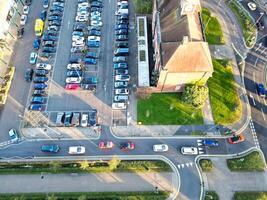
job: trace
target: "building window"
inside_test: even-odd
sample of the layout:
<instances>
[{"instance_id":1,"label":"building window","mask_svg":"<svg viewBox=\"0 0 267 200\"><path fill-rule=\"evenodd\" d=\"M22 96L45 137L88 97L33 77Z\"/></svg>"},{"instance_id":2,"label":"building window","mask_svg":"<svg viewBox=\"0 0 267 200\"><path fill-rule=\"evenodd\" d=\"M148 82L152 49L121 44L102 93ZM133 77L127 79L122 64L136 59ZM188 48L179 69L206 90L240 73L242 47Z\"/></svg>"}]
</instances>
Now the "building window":
<instances>
[{"instance_id":1,"label":"building window","mask_svg":"<svg viewBox=\"0 0 267 200\"><path fill-rule=\"evenodd\" d=\"M139 53L139 61L142 62L146 61L146 51L144 50L140 50Z\"/></svg>"}]
</instances>

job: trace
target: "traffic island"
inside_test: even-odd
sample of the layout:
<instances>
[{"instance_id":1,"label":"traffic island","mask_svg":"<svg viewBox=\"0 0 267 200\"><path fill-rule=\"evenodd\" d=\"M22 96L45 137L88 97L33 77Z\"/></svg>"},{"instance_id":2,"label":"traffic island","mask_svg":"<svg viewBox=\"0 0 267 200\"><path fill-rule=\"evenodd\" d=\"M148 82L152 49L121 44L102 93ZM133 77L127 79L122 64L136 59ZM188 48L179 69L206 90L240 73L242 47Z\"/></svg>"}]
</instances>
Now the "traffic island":
<instances>
[{"instance_id":1,"label":"traffic island","mask_svg":"<svg viewBox=\"0 0 267 200\"><path fill-rule=\"evenodd\" d=\"M233 199L234 200L266 200L267 198L267 191L252 192L252 191L247 192L243 191L238 191L240 192L235 192Z\"/></svg>"},{"instance_id":2,"label":"traffic island","mask_svg":"<svg viewBox=\"0 0 267 200\"><path fill-rule=\"evenodd\" d=\"M5 75L3 76L5 77L1 77L0 92L0 106L3 107L1 106L5 105L9 92L11 85L12 81L15 71L15 67L9 67L7 70Z\"/></svg>"},{"instance_id":3,"label":"traffic island","mask_svg":"<svg viewBox=\"0 0 267 200\"><path fill-rule=\"evenodd\" d=\"M219 198L218 194L214 191L207 191L205 192L205 196L204 200L219 200Z\"/></svg>"},{"instance_id":4,"label":"traffic island","mask_svg":"<svg viewBox=\"0 0 267 200\"><path fill-rule=\"evenodd\" d=\"M213 169L213 165L211 160L209 159L201 159L200 161L199 159L199 164L203 172L208 172L212 170Z\"/></svg>"}]
</instances>

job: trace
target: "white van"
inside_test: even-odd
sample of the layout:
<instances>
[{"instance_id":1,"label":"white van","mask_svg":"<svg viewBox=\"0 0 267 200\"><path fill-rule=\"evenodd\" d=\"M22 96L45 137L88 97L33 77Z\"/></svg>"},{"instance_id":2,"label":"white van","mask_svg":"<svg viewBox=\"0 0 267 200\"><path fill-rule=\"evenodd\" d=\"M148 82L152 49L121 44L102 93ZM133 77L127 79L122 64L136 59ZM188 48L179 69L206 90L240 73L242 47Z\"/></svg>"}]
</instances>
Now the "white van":
<instances>
[{"instance_id":1,"label":"white van","mask_svg":"<svg viewBox=\"0 0 267 200\"><path fill-rule=\"evenodd\" d=\"M181 149L181 153L185 155L198 155L198 148L194 147L182 147Z\"/></svg>"},{"instance_id":2,"label":"white van","mask_svg":"<svg viewBox=\"0 0 267 200\"><path fill-rule=\"evenodd\" d=\"M168 145L166 144L157 144L153 145L153 151L156 152L164 152L168 151Z\"/></svg>"}]
</instances>

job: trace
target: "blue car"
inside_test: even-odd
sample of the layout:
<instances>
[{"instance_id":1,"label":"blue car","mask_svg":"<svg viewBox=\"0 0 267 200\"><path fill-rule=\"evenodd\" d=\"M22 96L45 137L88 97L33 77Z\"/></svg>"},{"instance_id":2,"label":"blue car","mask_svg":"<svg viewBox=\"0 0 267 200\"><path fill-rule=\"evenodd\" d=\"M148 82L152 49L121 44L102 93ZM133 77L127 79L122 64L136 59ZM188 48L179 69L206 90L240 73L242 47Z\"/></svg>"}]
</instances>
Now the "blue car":
<instances>
[{"instance_id":1,"label":"blue car","mask_svg":"<svg viewBox=\"0 0 267 200\"><path fill-rule=\"evenodd\" d=\"M257 86L257 91L258 93L261 97L265 97L266 95L266 93L265 95L266 91L263 84L262 83L258 83Z\"/></svg>"},{"instance_id":2,"label":"blue car","mask_svg":"<svg viewBox=\"0 0 267 200\"><path fill-rule=\"evenodd\" d=\"M58 20L61 21L62 19L62 17L58 16L49 16L48 19L48 21Z\"/></svg>"},{"instance_id":3,"label":"blue car","mask_svg":"<svg viewBox=\"0 0 267 200\"><path fill-rule=\"evenodd\" d=\"M115 30L126 29L128 29L128 25L126 24L119 24L121 25L116 25L115 28Z\"/></svg>"},{"instance_id":4,"label":"blue car","mask_svg":"<svg viewBox=\"0 0 267 200\"><path fill-rule=\"evenodd\" d=\"M47 11L45 10L43 10L40 14L40 20L41 18L44 22L45 20L47 15Z\"/></svg>"},{"instance_id":5,"label":"blue car","mask_svg":"<svg viewBox=\"0 0 267 200\"><path fill-rule=\"evenodd\" d=\"M58 152L60 148L59 149L59 145L55 144L51 144L47 145L42 145L41 147L41 151L46 152L53 153L57 153Z\"/></svg>"},{"instance_id":6,"label":"blue car","mask_svg":"<svg viewBox=\"0 0 267 200\"><path fill-rule=\"evenodd\" d=\"M114 63L114 69L127 69L128 68L128 64L126 63Z\"/></svg>"},{"instance_id":7,"label":"blue car","mask_svg":"<svg viewBox=\"0 0 267 200\"><path fill-rule=\"evenodd\" d=\"M48 81L48 77L42 76L36 76L33 81L35 83L43 83Z\"/></svg>"},{"instance_id":8,"label":"blue car","mask_svg":"<svg viewBox=\"0 0 267 200\"><path fill-rule=\"evenodd\" d=\"M87 44L88 47L94 48L98 48L100 46L100 42L98 41L88 41Z\"/></svg>"},{"instance_id":9,"label":"blue car","mask_svg":"<svg viewBox=\"0 0 267 200\"><path fill-rule=\"evenodd\" d=\"M39 38L35 38L33 42L33 45L34 49L38 50L40 46L40 39Z\"/></svg>"},{"instance_id":10,"label":"blue car","mask_svg":"<svg viewBox=\"0 0 267 200\"><path fill-rule=\"evenodd\" d=\"M127 35L128 34L128 30L126 29L118 29L120 30L116 30L115 33L117 35Z\"/></svg>"},{"instance_id":11,"label":"blue car","mask_svg":"<svg viewBox=\"0 0 267 200\"><path fill-rule=\"evenodd\" d=\"M93 52L88 52L85 57L90 58L94 58L94 59L98 58L97 53Z\"/></svg>"},{"instance_id":12,"label":"blue car","mask_svg":"<svg viewBox=\"0 0 267 200\"><path fill-rule=\"evenodd\" d=\"M96 64L97 63L96 59L90 58L86 58L83 60L85 64Z\"/></svg>"},{"instance_id":13,"label":"blue car","mask_svg":"<svg viewBox=\"0 0 267 200\"><path fill-rule=\"evenodd\" d=\"M57 37L55 36L50 35L47 35L43 36L43 41L49 41L47 40L56 41L57 39Z\"/></svg>"},{"instance_id":14,"label":"blue car","mask_svg":"<svg viewBox=\"0 0 267 200\"><path fill-rule=\"evenodd\" d=\"M46 105L40 104L32 104L29 106L29 110L40 111L44 110L45 106Z\"/></svg>"},{"instance_id":15,"label":"blue car","mask_svg":"<svg viewBox=\"0 0 267 200\"><path fill-rule=\"evenodd\" d=\"M44 104L45 100L43 97L32 97L31 102L32 103L40 104Z\"/></svg>"},{"instance_id":16,"label":"blue car","mask_svg":"<svg viewBox=\"0 0 267 200\"><path fill-rule=\"evenodd\" d=\"M39 89L37 90L44 89L48 86L44 83L37 83L35 84L34 85L34 89Z\"/></svg>"},{"instance_id":17,"label":"blue car","mask_svg":"<svg viewBox=\"0 0 267 200\"><path fill-rule=\"evenodd\" d=\"M43 7L47 9L49 6L49 0L44 0L43 3Z\"/></svg>"},{"instance_id":18,"label":"blue car","mask_svg":"<svg viewBox=\"0 0 267 200\"><path fill-rule=\"evenodd\" d=\"M204 139L202 142L202 143L204 146L215 147L219 146L219 145L218 141L210 139Z\"/></svg>"}]
</instances>

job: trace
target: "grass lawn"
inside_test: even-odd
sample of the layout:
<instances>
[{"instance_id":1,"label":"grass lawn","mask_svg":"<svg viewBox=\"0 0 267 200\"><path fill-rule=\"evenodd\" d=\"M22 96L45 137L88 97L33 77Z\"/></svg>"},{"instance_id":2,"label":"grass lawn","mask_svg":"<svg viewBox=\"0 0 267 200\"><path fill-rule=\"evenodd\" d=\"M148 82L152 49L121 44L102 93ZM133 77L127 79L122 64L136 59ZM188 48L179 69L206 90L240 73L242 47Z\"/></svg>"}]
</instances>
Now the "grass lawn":
<instances>
[{"instance_id":1,"label":"grass lawn","mask_svg":"<svg viewBox=\"0 0 267 200\"><path fill-rule=\"evenodd\" d=\"M255 151L253 152L240 158L227 159L227 164L228 168L232 171L264 171L265 166L264 163L264 162L261 157L259 152Z\"/></svg>"},{"instance_id":2,"label":"grass lawn","mask_svg":"<svg viewBox=\"0 0 267 200\"><path fill-rule=\"evenodd\" d=\"M223 34L220 23L219 22L217 18L212 16L211 15L210 11L206 8L202 8L201 16L202 18L205 30L205 34L206 40L209 44L216 45L225 44Z\"/></svg>"},{"instance_id":3,"label":"grass lawn","mask_svg":"<svg viewBox=\"0 0 267 200\"><path fill-rule=\"evenodd\" d=\"M45 194L47 193L31 193L9 194L0 194L0 200L12 199L35 200L45 200L49 199L66 200L164 200L169 196L169 192L165 192L159 191L158 195L153 192L90 192L81 192L51 193Z\"/></svg>"},{"instance_id":4,"label":"grass lawn","mask_svg":"<svg viewBox=\"0 0 267 200\"><path fill-rule=\"evenodd\" d=\"M84 162L59 162L59 165L57 167L53 167L53 165L48 162L28 163L17 163L13 164L9 163L0 163L0 174L38 174L42 172L47 173L90 173L113 172L152 172L171 171L171 167L166 163L162 161L156 161L121 161L115 170L111 170L107 162L89 162L85 163L85 167L84 167Z\"/></svg>"},{"instance_id":5,"label":"grass lawn","mask_svg":"<svg viewBox=\"0 0 267 200\"><path fill-rule=\"evenodd\" d=\"M219 200L219 198L218 194L214 191L208 191L205 193L205 197L204 200Z\"/></svg>"},{"instance_id":6,"label":"grass lawn","mask_svg":"<svg viewBox=\"0 0 267 200\"><path fill-rule=\"evenodd\" d=\"M233 199L234 200L266 200L267 198L267 191L259 192L253 192L247 191L249 192L235 192Z\"/></svg>"},{"instance_id":7,"label":"grass lawn","mask_svg":"<svg viewBox=\"0 0 267 200\"><path fill-rule=\"evenodd\" d=\"M148 125L170 125L191 124L203 124L202 109L196 109L185 103L181 99L181 95L177 93L154 93L147 99L139 99L137 105L137 121L143 124Z\"/></svg>"},{"instance_id":8,"label":"grass lawn","mask_svg":"<svg viewBox=\"0 0 267 200\"><path fill-rule=\"evenodd\" d=\"M135 11L138 14L152 14L153 8L153 0L133 0Z\"/></svg>"},{"instance_id":9,"label":"grass lawn","mask_svg":"<svg viewBox=\"0 0 267 200\"><path fill-rule=\"evenodd\" d=\"M232 0L228 2L228 5L232 11L236 16L242 29L243 34L246 44L248 47L252 47L253 43L255 42L256 36L256 28L254 25L254 23L250 16L246 13L240 4L235 0Z\"/></svg>"},{"instance_id":10,"label":"grass lawn","mask_svg":"<svg viewBox=\"0 0 267 200\"><path fill-rule=\"evenodd\" d=\"M200 166L202 170L202 171L207 172L211 171L213 169L213 165L211 160L209 159L201 159L199 162Z\"/></svg>"},{"instance_id":11,"label":"grass lawn","mask_svg":"<svg viewBox=\"0 0 267 200\"><path fill-rule=\"evenodd\" d=\"M231 124L239 120L241 116L242 110L242 106L238 95L237 90L233 76L232 71L232 66L227 66L228 60L215 60L214 58L213 62L214 72L212 77L208 81L209 93L211 104L213 116L215 123L224 125Z\"/></svg>"}]
</instances>

